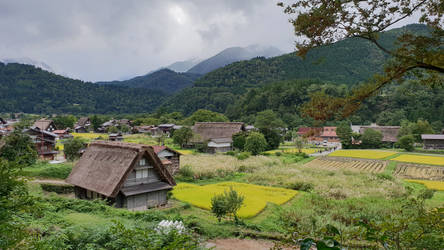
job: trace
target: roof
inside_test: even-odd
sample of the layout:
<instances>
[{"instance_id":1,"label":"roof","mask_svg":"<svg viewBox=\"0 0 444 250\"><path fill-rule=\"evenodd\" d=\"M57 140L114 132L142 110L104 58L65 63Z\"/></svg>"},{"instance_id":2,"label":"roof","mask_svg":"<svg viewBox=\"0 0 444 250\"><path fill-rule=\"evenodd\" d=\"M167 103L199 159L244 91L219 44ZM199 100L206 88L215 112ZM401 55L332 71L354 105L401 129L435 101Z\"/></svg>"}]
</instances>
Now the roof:
<instances>
[{"instance_id":1,"label":"roof","mask_svg":"<svg viewBox=\"0 0 444 250\"><path fill-rule=\"evenodd\" d=\"M57 137L57 135L55 133L49 132L45 130L42 130L36 127L32 127L29 129L24 130L24 132L33 132L37 134L42 134L52 137Z\"/></svg>"},{"instance_id":2,"label":"roof","mask_svg":"<svg viewBox=\"0 0 444 250\"><path fill-rule=\"evenodd\" d=\"M372 125L370 126L361 126L360 131L361 134L363 134L365 130L370 128L381 132L383 136L382 142L396 142L398 141L397 137L399 132L400 126L382 126Z\"/></svg>"},{"instance_id":3,"label":"roof","mask_svg":"<svg viewBox=\"0 0 444 250\"><path fill-rule=\"evenodd\" d=\"M128 196L140 194L150 192L162 190L167 190L172 189L172 186L166 183L162 182L153 182L153 183L131 186L122 188L121 191L125 196Z\"/></svg>"},{"instance_id":4,"label":"roof","mask_svg":"<svg viewBox=\"0 0 444 250\"><path fill-rule=\"evenodd\" d=\"M51 133L58 134L62 134L67 133L67 130L55 130Z\"/></svg>"},{"instance_id":5,"label":"roof","mask_svg":"<svg viewBox=\"0 0 444 250\"><path fill-rule=\"evenodd\" d=\"M81 117L77 122L75 126L79 126L82 127L86 125L86 123L90 121L89 117Z\"/></svg>"},{"instance_id":6,"label":"roof","mask_svg":"<svg viewBox=\"0 0 444 250\"><path fill-rule=\"evenodd\" d=\"M363 125L351 125L351 128L352 132L357 133L359 133L360 129Z\"/></svg>"},{"instance_id":7,"label":"roof","mask_svg":"<svg viewBox=\"0 0 444 250\"><path fill-rule=\"evenodd\" d=\"M230 143L232 142L232 138L215 138L217 139L212 139L211 142L218 143Z\"/></svg>"},{"instance_id":8,"label":"roof","mask_svg":"<svg viewBox=\"0 0 444 250\"><path fill-rule=\"evenodd\" d=\"M175 126L175 124L159 124L158 127L160 128L164 127L162 128L171 128Z\"/></svg>"},{"instance_id":9,"label":"roof","mask_svg":"<svg viewBox=\"0 0 444 250\"><path fill-rule=\"evenodd\" d=\"M232 138L233 135L244 130L244 124L241 122L197 122L193 127L193 132L201 136L200 141L204 141L209 140L220 138Z\"/></svg>"},{"instance_id":10,"label":"roof","mask_svg":"<svg viewBox=\"0 0 444 250\"><path fill-rule=\"evenodd\" d=\"M52 123L53 125L53 121L51 120L43 119L39 119L41 120L38 120L34 123L32 127L35 127L40 129L41 130L47 130Z\"/></svg>"},{"instance_id":11,"label":"roof","mask_svg":"<svg viewBox=\"0 0 444 250\"><path fill-rule=\"evenodd\" d=\"M300 135L311 135L309 136L319 135L321 133L322 129L323 128L315 127L300 127L298 130L297 134Z\"/></svg>"},{"instance_id":12,"label":"roof","mask_svg":"<svg viewBox=\"0 0 444 250\"><path fill-rule=\"evenodd\" d=\"M146 145L120 142L100 141L92 142L73 169L66 181L71 184L77 186L99 193L108 197L115 197L119 191L136 161L144 154L150 163L157 171L161 179L169 185L174 187L175 181L171 175L154 152L153 148Z\"/></svg>"},{"instance_id":13,"label":"roof","mask_svg":"<svg viewBox=\"0 0 444 250\"><path fill-rule=\"evenodd\" d=\"M337 137L336 131L336 127L324 127L322 132L321 137Z\"/></svg>"},{"instance_id":14,"label":"roof","mask_svg":"<svg viewBox=\"0 0 444 250\"><path fill-rule=\"evenodd\" d=\"M157 154L164 150L167 150L175 153L181 155L181 153L166 146L162 146L154 145L152 146L151 146L156 154Z\"/></svg>"},{"instance_id":15,"label":"roof","mask_svg":"<svg viewBox=\"0 0 444 250\"><path fill-rule=\"evenodd\" d=\"M0 124L7 124L7 123L4 119L0 117Z\"/></svg>"},{"instance_id":16,"label":"roof","mask_svg":"<svg viewBox=\"0 0 444 250\"><path fill-rule=\"evenodd\" d=\"M424 140L430 139L437 140L444 140L444 134L422 134L421 137Z\"/></svg>"}]
</instances>

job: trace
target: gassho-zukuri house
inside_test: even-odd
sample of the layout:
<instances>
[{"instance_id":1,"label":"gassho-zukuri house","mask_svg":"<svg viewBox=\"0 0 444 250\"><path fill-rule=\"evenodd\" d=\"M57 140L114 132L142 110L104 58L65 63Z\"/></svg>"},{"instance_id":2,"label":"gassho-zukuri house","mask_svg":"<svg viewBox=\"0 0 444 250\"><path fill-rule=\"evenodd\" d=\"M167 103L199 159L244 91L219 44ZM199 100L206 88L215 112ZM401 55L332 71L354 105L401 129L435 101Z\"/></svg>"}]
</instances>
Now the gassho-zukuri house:
<instances>
[{"instance_id":1,"label":"gassho-zukuri house","mask_svg":"<svg viewBox=\"0 0 444 250\"><path fill-rule=\"evenodd\" d=\"M223 152L227 152L232 150L232 136L235 134L245 130L244 123L238 122L196 122L192 129L195 134L199 137L195 139L194 143L203 143L208 142L208 149L209 153Z\"/></svg>"},{"instance_id":2,"label":"gassho-zukuri house","mask_svg":"<svg viewBox=\"0 0 444 250\"><path fill-rule=\"evenodd\" d=\"M176 185L175 180L163 164L151 146L130 143L103 141L98 141L90 144L66 180L67 183L74 185L75 194L76 198L83 199L94 199L98 198L105 199L116 207L121 208L126 208L132 210L142 210L167 204L167 192Z\"/></svg>"}]
</instances>

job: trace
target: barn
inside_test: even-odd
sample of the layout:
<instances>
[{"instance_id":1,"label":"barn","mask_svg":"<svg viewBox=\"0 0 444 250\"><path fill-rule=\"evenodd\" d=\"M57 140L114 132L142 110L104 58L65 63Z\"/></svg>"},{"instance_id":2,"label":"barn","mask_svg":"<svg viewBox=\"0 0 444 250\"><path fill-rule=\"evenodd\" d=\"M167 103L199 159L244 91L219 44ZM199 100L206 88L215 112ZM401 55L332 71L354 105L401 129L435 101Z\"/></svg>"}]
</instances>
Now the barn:
<instances>
[{"instance_id":1,"label":"barn","mask_svg":"<svg viewBox=\"0 0 444 250\"><path fill-rule=\"evenodd\" d=\"M421 137L423 141L424 149L431 149L435 150L440 149L444 149L444 134L422 134Z\"/></svg>"},{"instance_id":2,"label":"barn","mask_svg":"<svg viewBox=\"0 0 444 250\"><path fill-rule=\"evenodd\" d=\"M139 144L104 141L98 141L90 144L78 162L73 169L66 181L75 186L75 197L81 199L105 199L110 203L119 208L126 208L132 210L144 210L148 208L164 205L167 203L167 192L173 188L176 184L173 178L154 151L152 147Z\"/></svg>"}]
</instances>

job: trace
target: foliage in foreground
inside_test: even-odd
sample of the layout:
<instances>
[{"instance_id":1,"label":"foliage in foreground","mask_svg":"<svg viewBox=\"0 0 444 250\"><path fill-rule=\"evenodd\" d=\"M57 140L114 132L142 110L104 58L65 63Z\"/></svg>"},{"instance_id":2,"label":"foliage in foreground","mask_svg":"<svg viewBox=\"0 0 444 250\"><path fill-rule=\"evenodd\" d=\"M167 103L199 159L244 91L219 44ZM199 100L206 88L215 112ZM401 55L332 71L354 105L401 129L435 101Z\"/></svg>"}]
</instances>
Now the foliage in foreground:
<instances>
[{"instance_id":1,"label":"foliage in foreground","mask_svg":"<svg viewBox=\"0 0 444 250\"><path fill-rule=\"evenodd\" d=\"M237 194L239 193L232 188L234 187L230 187L228 192L226 189L223 194L217 194L211 198L211 212L217 217L219 222L220 222L223 217L227 215L233 215L236 225L239 222L237 214L238 211L242 205L244 200L244 196Z\"/></svg>"}]
</instances>

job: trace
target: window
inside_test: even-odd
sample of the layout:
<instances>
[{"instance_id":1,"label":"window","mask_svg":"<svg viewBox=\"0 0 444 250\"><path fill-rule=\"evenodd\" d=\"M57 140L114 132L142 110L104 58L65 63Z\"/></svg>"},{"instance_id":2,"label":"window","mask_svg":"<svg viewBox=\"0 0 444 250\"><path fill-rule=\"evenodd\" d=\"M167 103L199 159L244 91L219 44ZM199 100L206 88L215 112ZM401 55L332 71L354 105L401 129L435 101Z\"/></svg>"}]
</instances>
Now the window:
<instances>
[{"instance_id":1,"label":"window","mask_svg":"<svg viewBox=\"0 0 444 250\"><path fill-rule=\"evenodd\" d=\"M136 179L138 179L147 178L148 176L148 169L143 169L141 170L136 170Z\"/></svg>"},{"instance_id":2,"label":"window","mask_svg":"<svg viewBox=\"0 0 444 250\"><path fill-rule=\"evenodd\" d=\"M140 166L145 166L146 162L146 161L144 158L140 160L139 163Z\"/></svg>"}]
</instances>

